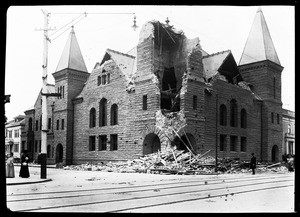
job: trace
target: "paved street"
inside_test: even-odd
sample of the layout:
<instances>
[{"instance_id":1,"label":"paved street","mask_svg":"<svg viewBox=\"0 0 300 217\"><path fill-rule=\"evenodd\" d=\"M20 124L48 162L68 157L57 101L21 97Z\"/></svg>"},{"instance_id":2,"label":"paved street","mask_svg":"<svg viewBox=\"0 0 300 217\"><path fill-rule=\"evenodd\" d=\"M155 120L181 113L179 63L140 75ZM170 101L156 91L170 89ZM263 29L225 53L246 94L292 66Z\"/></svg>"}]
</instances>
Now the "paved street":
<instances>
[{"instance_id":1,"label":"paved street","mask_svg":"<svg viewBox=\"0 0 300 217\"><path fill-rule=\"evenodd\" d=\"M132 212L140 213L171 212L283 212L293 212L294 208L294 173L286 173L258 174L254 176L250 174L196 175L163 175L147 174L125 173L114 173L94 171L73 171L47 168L48 176L52 181L40 183L17 185L7 185L7 205L12 211L45 212ZM30 167L31 178L39 177L40 168L36 168ZM17 175L20 167L16 167L16 173Z\"/></svg>"}]
</instances>

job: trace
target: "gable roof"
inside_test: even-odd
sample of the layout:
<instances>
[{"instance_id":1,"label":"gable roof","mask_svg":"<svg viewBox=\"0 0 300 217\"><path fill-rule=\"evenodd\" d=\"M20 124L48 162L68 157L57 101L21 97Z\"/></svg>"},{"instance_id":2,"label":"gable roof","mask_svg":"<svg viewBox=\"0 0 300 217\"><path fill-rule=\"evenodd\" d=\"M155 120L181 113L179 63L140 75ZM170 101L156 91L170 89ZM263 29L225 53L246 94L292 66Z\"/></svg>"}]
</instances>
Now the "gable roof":
<instances>
[{"instance_id":1,"label":"gable roof","mask_svg":"<svg viewBox=\"0 0 300 217\"><path fill-rule=\"evenodd\" d=\"M228 51L225 51L209 55L204 56L202 60L203 62L204 73L204 77L207 79L212 77L219 72L218 71L218 70L223 63L230 52L230 50L226 50Z\"/></svg>"},{"instance_id":2,"label":"gable roof","mask_svg":"<svg viewBox=\"0 0 300 217\"><path fill-rule=\"evenodd\" d=\"M279 65L281 65L279 60L273 43L262 11L259 7L258 9L255 17L249 34L240 60L238 65L242 65L251 63L265 60L269 60Z\"/></svg>"},{"instance_id":3,"label":"gable roof","mask_svg":"<svg viewBox=\"0 0 300 217\"><path fill-rule=\"evenodd\" d=\"M56 69L55 72L57 72L67 68L76 70L84 72L88 72L81 52L75 33L73 27L70 33L69 37L66 43L60 59Z\"/></svg>"},{"instance_id":4,"label":"gable roof","mask_svg":"<svg viewBox=\"0 0 300 217\"><path fill-rule=\"evenodd\" d=\"M204 71L203 76L207 79L208 79L214 76L219 73L224 76L225 76L228 81L232 83L233 83L233 79L236 79L237 82L241 81L242 79L239 73L238 67L230 50L220 52L202 57L204 58L202 59Z\"/></svg>"},{"instance_id":5,"label":"gable roof","mask_svg":"<svg viewBox=\"0 0 300 217\"><path fill-rule=\"evenodd\" d=\"M131 55L122 53L114 50L108 49L107 49L105 54L100 64L101 65L106 61L112 59L123 73L127 78L129 78L133 75L135 66L135 62L136 57Z\"/></svg>"},{"instance_id":6,"label":"gable roof","mask_svg":"<svg viewBox=\"0 0 300 217\"><path fill-rule=\"evenodd\" d=\"M20 118L16 120L13 120L9 122L5 125L5 128L19 126L25 125L25 116L22 118Z\"/></svg>"}]
</instances>

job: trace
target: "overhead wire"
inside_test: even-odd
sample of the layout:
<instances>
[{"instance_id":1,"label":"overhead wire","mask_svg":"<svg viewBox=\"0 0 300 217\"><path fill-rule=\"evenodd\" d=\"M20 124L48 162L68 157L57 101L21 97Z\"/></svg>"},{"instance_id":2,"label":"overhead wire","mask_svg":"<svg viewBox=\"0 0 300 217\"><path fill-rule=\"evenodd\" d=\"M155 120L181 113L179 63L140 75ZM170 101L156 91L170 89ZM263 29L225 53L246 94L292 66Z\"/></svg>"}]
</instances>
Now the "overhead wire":
<instances>
[{"instance_id":1,"label":"overhead wire","mask_svg":"<svg viewBox=\"0 0 300 217\"><path fill-rule=\"evenodd\" d=\"M79 22L86 17L83 17L75 23L72 24L74 25L71 26L69 27L60 34L51 40L53 41L57 38L63 34L68 30L71 28L73 28L71 27L73 26ZM72 22L73 22L73 21L72 20Z\"/></svg>"},{"instance_id":2,"label":"overhead wire","mask_svg":"<svg viewBox=\"0 0 300 217\"><path fill-rule=\"evenodd\" d=\"M89 13L85 11L86 12L80 13L71 12L69 13L50 13L53 14L80 14L80 15L63 26L49 36L50 37L56 34L67 26L73 23L73 26L79 22L84 18L87 17L87 14L119 14L131 14L135 15L135 13L103 13L99 12ZM53 41L63 34L69 29L72 27L70 26L61 33L51 40L52 41ZM123 20L116 25L114 26L117 26L125 22L127 22L127 18L126 20ZM103 28L96 29L98 30L110 28L111 27L105 27ZM79 18L83 15L86 15L80 19ZM75 19L76 20L79 19L77 22L74 23Z\"/></svg>"},{"instance_id":3,"label":"overhead wire","mask_svg":"<svg viewBox=\"0 0 300 217\"><path fill-rule=\"evenodd\" d=\"M51 34L50 33L50 37L58 32L64 28L68 25L73 22L77 19L84 14L86 15L86 12L85 12L81 14L77 17L63 26L56 31Z\"/></svg>"}]
</instances>

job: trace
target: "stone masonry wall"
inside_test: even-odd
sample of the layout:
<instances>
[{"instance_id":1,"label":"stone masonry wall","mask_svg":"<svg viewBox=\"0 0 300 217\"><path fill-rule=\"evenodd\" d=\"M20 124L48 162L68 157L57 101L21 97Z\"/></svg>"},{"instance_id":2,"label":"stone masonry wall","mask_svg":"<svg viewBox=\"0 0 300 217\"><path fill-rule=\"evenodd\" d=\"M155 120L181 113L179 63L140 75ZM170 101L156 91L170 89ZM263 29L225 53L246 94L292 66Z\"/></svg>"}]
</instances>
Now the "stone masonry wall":
<instances>
[{"instance_id":1,"label":"stone masonry wall","mask_svg":"<svg viewBox=\"0 0 300 217\"><path fill-rule=\"evenodd\" d=\"M243 160L249 160L251 157L250 153L254 152L258 160L261 160L260 151L261 143L260 104L255 102L253 95L250 91L224 81L217 79L210 88L212 88L211 94L206 91L205 96L205 149L207 150L211 149L210 155L211 154L215 155L216 141L220 148L220 134L226 135L227 146L223 152L218 148L218 157L228 157L239 158ZM230 127L230 100L234 98L237 102L237 127ZM221 126L219 122L219 110L222 103L227 107L227 126ZM247 128L245 129L241 128L240 121L240 113L242 108L246 109L247 117ZM237 136L237 147L236 151L230 151L230 136ZM247 141L246 152L241 152L241 137L246 137ZM218 109L218 113L216 116L216 105ZM218 118L216 126L216 117ZM217 126L217 135L216 132L216 128Z\"/></svg>"}]
</instances>

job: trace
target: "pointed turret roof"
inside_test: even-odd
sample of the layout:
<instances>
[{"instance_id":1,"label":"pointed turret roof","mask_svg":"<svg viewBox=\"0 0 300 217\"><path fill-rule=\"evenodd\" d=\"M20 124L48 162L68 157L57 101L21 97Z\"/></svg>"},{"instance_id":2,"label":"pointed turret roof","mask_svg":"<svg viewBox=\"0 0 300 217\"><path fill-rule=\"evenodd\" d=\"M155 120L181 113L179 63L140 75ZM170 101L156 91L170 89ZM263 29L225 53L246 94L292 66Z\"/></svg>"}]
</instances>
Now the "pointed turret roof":
<instances>
[{"instance_id":1,"label":"pointed turret roof","mask_svg":"<svg viewBox=\"0 0 300 217\"><path fill-rule=\"evenodd\" d=\"M246 43L240 60L239 65L242 65L251 63L265 60L269 60L279 65L281 65L279 60L273 43L262 11L260 7L258 9L255 17Z\"/></svg>"},{"instance_id":2,"label":"pointed turret roof","mask_svg":"<svg viewBox=\"0 0 300 217\"><path fill-rule=\"evenodd\" d=\"M75 33L73 27L69 35L69 37L65 46L62 54L55 72L57 72L67 68L76 70L84 72L88 72L81 52Z\"/></svg>"}]
</instances>

